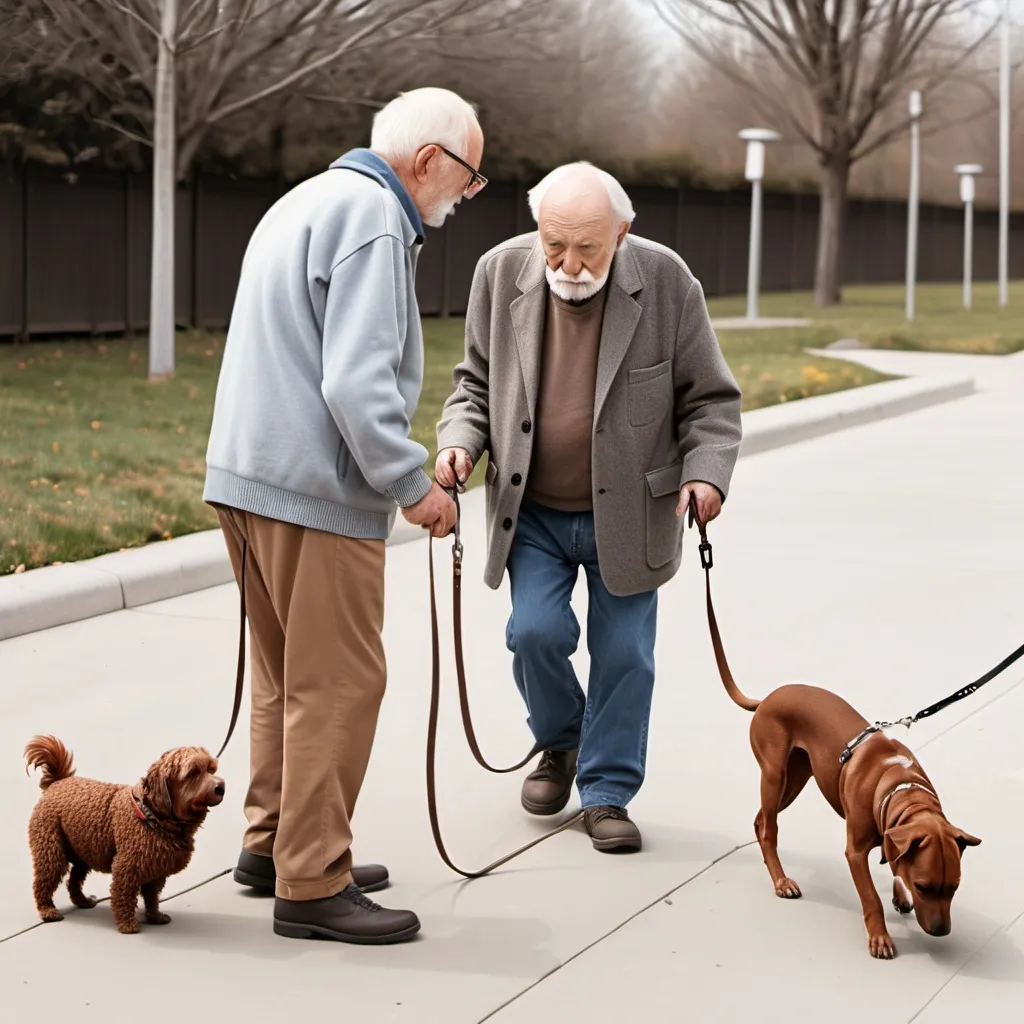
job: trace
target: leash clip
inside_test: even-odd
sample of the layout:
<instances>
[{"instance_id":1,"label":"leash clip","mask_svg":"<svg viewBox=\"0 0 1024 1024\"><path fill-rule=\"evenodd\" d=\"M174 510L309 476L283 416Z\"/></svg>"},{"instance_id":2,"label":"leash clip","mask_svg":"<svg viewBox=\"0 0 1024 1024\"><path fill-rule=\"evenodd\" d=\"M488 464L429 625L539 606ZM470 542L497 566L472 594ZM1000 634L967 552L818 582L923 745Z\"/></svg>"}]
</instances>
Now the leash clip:
<instances>
[{"instance_id":1,"label":"leash clip","mask_svg":"<svg viewBox=\"0 0 1024 1024\"><path fill-rule=\"evenodd\" d=\"M703 570L710 570L713 566L713 556L711 543L704 541L699 544L699 553Z\"/></svg>"},{"instance_id":2,"label":"leash clip","mask_svg":"<svg viewBox=\"0 0 1024 1024\"><path fill-rule=\"evenodd\" d=\"M461 569L464 549L461 540L461 506L459 500L459 494L464 492L465 488L458 484L453 488L445 488L455 504L456 508L456 519L453 534L453 543L452 552L455 571L457 575L461 574Z\"/></svg>"}]
</instances>

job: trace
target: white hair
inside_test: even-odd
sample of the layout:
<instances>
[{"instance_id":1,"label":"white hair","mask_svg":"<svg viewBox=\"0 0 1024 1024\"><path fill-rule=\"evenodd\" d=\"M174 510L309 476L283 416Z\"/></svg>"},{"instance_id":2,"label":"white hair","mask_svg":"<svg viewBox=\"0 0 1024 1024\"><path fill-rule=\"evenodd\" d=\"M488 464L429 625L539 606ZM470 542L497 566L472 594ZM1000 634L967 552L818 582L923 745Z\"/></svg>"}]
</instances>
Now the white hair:
<instances>
[{"instance_id":1,"label":"white hair","mask_svg":"<svg viewBox=\"0 0 1024 1024\"><path fill-rule=\"evenodd\" d=\"M412 158L422 147L433 144L447 148L461 157L465 157L470 134L478 122L475 108L452 91L440 88L424 87L401 94L376 113L373 121L370 148L385 159L400 160Z\"/></svg>"},{"instance_id":2,"label":"white hair","mask_svg":"<svg viewBox=\"0 0 1024 1024\"><path fill-rule=\"evenodd\" d=\"M529 207L535 221L539 221L539 211L544 198L552 185L584 168L589 168L595 172L607 190L616 223L626 222L632 224L635 218L635 213L628 195L622 185L611 174L585 161L581 161L560 166L552 171L528 192Z\"/></svg>"}]
</instances>

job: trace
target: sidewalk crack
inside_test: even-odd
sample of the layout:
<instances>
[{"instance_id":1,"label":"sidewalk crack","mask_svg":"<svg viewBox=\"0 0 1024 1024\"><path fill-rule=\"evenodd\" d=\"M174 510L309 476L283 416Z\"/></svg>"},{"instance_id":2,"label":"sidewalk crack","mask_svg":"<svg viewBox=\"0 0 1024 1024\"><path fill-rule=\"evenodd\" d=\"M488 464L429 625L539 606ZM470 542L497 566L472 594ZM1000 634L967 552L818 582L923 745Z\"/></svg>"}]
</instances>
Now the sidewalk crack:
<instances>
[{"instance_id":1,"label":"sidewalk crack","mask_svg":"<svg viewBox=\"0 0 1024 1024\"><path fill-rule=\"evenodd\" d=\"M679 885L671 889L639 909L607 932L579 950L541 977L502 1003L479 1020L477 1024L484 1024L527 993L540 985L570 964L621 930L637 918L649 911L684 888L733 854L756 844L755 839L749 842L740 844L714 859Z\"/></svg>"}]
</instances>

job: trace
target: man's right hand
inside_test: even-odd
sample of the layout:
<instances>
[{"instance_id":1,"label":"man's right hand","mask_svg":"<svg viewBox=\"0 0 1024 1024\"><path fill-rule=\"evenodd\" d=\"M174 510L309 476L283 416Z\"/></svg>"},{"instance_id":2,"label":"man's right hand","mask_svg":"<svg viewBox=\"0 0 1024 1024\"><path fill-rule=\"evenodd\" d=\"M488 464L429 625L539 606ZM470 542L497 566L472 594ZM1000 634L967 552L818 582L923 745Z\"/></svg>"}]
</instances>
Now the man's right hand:
<instances>
[{"instance_id":1,"label":"man's right hand","mask_svg":"<svg viewBox=\"0 0 1024 1024\"><path fill-rule=\"evenodd\" d=\"M450 489L466 483L473 470L473 462L468 452L461 448L446 448L439 452L435 465L435 478L442 486Z\"/></svg>"},{"instance_id":2,"label":"man's right hand","mask_svg":"<svg viewBox=\"0 0 1024 1024\"><path fill-rule=\"evenodd\" d=\"M402 509L403 516L409 523L429 529L432 536L440 538L448 535L454 528L456 521L456 507L454 501L442 488L436 480L427 495L414 505Z\"/></svg>"}]
</instances>

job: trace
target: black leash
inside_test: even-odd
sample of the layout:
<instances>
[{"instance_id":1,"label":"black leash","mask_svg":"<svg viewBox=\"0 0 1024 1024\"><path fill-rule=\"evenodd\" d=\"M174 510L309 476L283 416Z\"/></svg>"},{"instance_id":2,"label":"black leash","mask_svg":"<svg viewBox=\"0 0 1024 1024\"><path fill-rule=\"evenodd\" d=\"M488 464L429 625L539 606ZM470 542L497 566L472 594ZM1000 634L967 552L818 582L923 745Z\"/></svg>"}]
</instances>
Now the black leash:
<instances>
[{"instance_id":1,"label":"black leash","mask_svg":"<svg viewBox=\"0 0 1024 1024\"><path fill-rule=\"evenodd\" d=\"M865 729L846 746L840 756L840 763L844 764L851 758L856 747L873 734L895 726L902 726L908 729L918 721L932 716L973 694L983 686L1002 673L1024 655L1024 645L1021 645L1001 662L978 679L941 700L912 715L893 721L876 722Z\"/></svg>"}]
</instances>

